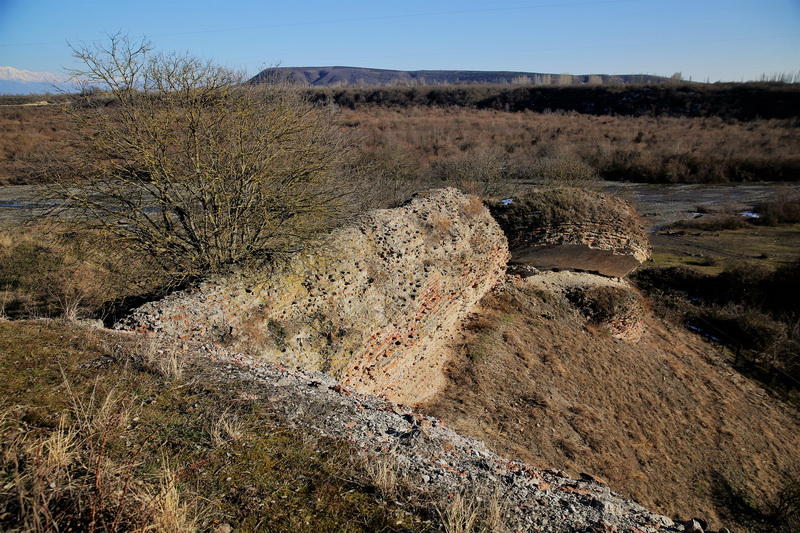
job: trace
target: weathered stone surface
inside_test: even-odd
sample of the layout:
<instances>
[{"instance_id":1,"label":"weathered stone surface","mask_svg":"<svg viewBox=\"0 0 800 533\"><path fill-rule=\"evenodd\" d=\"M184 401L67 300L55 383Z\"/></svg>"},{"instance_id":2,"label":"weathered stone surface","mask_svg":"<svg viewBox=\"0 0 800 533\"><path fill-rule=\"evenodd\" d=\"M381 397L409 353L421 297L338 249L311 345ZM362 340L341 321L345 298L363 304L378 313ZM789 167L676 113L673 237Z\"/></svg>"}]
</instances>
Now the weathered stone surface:
<instances>
[{"instance_id":1,"label":"weathered stone surface","mask_svg":"<svg viewBox=\"0 0 800 533\"><path fill-rule=\"evenodd\" d=\"M479 200L449 188L420 195L401 208L373 211L353 225L333 232L314 253L301 254L284 267L256 279L246 275L211 280L194 289L176 293L160 301L146 304L116 326L122 329L153 331L167 337L206 342L265 357L272 362L326 372L362 392L379 394L398 402L413 404L428 398L444 383L445 345L466 312L503 276L509 253L505 235Z\"/></svg>"},{"instance_id":2,"label":"weathered stone surface","mask_svg":"<svg viewBox=\"0 0 800 533\"><path fill-rule=\"evenodd\" d=\"M600 193L571 188L559 188L533 192L509 202L490 202L491 212L506 233L514 262L528 265L541 269L561 269L594 272L607 276L623 277L650 257L647 234L634 208L624 200Z\"/></svg>"}]
</instances>

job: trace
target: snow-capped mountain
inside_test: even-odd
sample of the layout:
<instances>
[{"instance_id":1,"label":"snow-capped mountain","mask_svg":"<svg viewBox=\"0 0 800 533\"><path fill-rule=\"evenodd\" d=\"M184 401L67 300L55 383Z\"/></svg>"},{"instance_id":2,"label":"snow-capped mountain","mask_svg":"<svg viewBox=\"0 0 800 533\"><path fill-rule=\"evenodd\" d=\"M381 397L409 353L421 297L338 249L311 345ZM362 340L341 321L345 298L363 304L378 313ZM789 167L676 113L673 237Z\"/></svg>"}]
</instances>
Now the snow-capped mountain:
<instances>
[{"instance_id":1,"label":"snow-capped mountain","mask_svg":"<svg viewBox=\"0 0 800 533\"><path fill-rule=\"evenodd\" d=\"M38 72L7 66L0 66L0 94L21 94L44 93L52 93L58 91L58 86L62 84L66 81L66 77L49 72Z\"/></svg>"}]
</instances>

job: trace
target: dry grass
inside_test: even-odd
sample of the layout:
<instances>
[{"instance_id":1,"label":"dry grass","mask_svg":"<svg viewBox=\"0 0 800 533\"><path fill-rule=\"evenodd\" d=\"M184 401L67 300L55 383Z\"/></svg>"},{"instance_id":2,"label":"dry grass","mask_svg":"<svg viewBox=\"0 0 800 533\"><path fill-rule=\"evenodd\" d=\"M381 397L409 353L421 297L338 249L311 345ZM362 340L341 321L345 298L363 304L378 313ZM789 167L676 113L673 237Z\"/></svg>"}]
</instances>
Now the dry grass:
<instances>
[{"instance_id":1,"label":"dry grass","mask_svg":"<svg viewBox=\"0 0 800 533\"><path fill-rule=\"evenodd\" d=\"M440 503L437 510L441 519L443 530L447 533L500 533L508 531L504 518L506 506L501 497L496 491L488 495L484 493L456 493L451 495L444 501Z\"/></svg>"},{"instance_id":2,"label":"dry grass","mask_svg":"<svg viewBox=\"0 0 800 533\"><path fill-rule=\"evenodd\" d=\"M144 367L152 371L168 380L177 381L181 379L183 375L184 362L184 354L175 347L167 347L161 346L154 338L146 337L140 341L136 351Z\"/></svg>"},{"instance_id":3,"label":"dry grass","mask_svg":"<svg viewBox=\"0 0 800 533\"><path fill-rule=\"evenodd\" d=\"M467 498L459 494L455 494L446 506L440 513L444 527L445 533L473 533L476 529L479 517L479 507L474 499Z\"/></svg>"},{"instance_id":4,"label":"dry grass","mask_svg":"<svg viewBox=\"0 0 800 533\"><path fill-rule=\"evenodd\" d=\"M38 171L42 162L52 158L54 151L65 153L70 149L64 142L67 137L68 119L61 106L21 107L0 107L0 184L34 182L42 179Z\"/></svg>"},{"instance_id":5,"label":"dry grass","mask_svg":"<svg viewBox=\"0 0 800 533\"><path fill-rule=\"evenodd\" d=\"M729 501L719 496L723 479L754 502L766 502L776 497L782 473L791 467L800 450L797 410L771 397L757 384L732 370L717 350L683 329L652 318L646 319L646 329L639 343L628 344L584 328L583 320L567 301L531 288L519 288L484 298L470 323L449 372L449 384L442 394L420 409L440 418L457 431L483 440L498 452L547 468L559 468L575 474L587 472L607 479L612 487L649 507L669 515L710 517L710 521L727 525L743 521Z\"/></svg>"},{"instance_id":6,"label":"dry grass","mask_svg":"<svg viewBox=\"0 0 800 533\"><path fill-rule=\"evenodd\" d=\"M341 112L340 121L360 136L364 159L378 165L375 176L391 174L393 181L454 182L496 183L509 179L535 180L540 182L590 180L597 176L609 179L662 182L717 182L759 180L795 180L800 169L800 141L795 122L790 120L757 120L746 122L727 121L716 117L700 118L596 116L567 113L506 112L457 108L450 109L428 108L389 109L377 108Z\"/></svg>"},{"instance_id":7,"label":"dry grass","mask_svg":"<svg viewBox=\"0 0 800 533\"><path fill-rule=\"evenodd\" d=\"M117 241L106 234L86 230L74 225L40 222L34 224L22 225L0 229L0 314L13 318L58 317L71 321L86 317L103 318L105 314L112 312L123 298L152 290L161 283L145 257L132 255L119 247Z\"/></svg>"},{"instance_id":8,"label":"dry grass","mask_svg":"<svg viewBox=\"0 0 800 533\"><path fill-rule=\"evenodd\" d=\"M165 459L160 472L158 487L155 491L145 488L135 498L150 510L150 525L144 529L162 533L189 533L199 530L198 518L200 513L197 507L197 500L186 500L179 491L176 473Z\"/></svg>"},{"instance_id":9,"label":"dry grass","mask_svg":"<svg viewBox=\"0 0 800 533\"><path fill-rule=\"evenodd\" d=\"M100 398L95 387L87 397L76 394L67 380L64 385L71 408L68 414L62 414L57 427L49 431L33 431L14 434L5 426L2 471L14 481L6 484L5 489L12 489L16 502L15 511L19 514L20 524L27 531L58 531L82 523L91 531L107 530L116 531L123 529L131 520L130 512L146 512L148 508L122 508L123 499L131 496L131 471L138 465L134 459L119 461L110 456L107 444L124 432L131 417L132 406L129 402L119 399L113 390ZM152 504L160 505L160 498L153 498ZM5 500L11 493L0 494L0 499Z\"/></svg>"},{"instance_id":10,"label":"dry grass","mask_svg":"<svg viewBox=\"0 0 800 533\"><path fill-rule=\"evenodd\" d=\"M447 233L451 227L453 222L450 217L443 213L434 213L431 217L430 224L432 228L440 235Z\"/></svg>"},{"instance_id":11,"label":"dry grass","mask_svg":"<svg viewBox=\"0 0 800 533\"><path fill-rule=\"evenodd\" d=\"M404 482L398 472L397 464L387 459L369 460L365 465L366 472L371 482L384 498L396 498L406 487Z\"/></svg>"},{"instance_id":12,"label":"dry grass","mask_svg":"<svg viewBox=\"0 0 800 533\"><path fill-rule=\"evenodd\" d=\"M218 370L191 368L180 383L170 380L108 350L115 344L129 342L129 335L101 333L54 321L0 322L0 451L0 531L109 531L213 531L225 523L241 531L395 531L400 522L407 531L428 531L435 527L429 511L402 506L378 496L375 488L352 463L358 453L343 442L317 438L287 428L274 418L272 408L251 392L246 383L215 382ZM228 411L220 415L219 406L224 403Z\"/></svg>"},{"instance_id":13,"label":"dry grass","mask_svg":"<svg viewBox=\"0 0 800 533\"><path fill-rule=\"evenodd\" d=\"M223 446L231 442L239 441L243 435L243 425L237 416L226 411L221 414L213 423L210 432L212 442L217 446Z\"/></svg>"}]
</instances>

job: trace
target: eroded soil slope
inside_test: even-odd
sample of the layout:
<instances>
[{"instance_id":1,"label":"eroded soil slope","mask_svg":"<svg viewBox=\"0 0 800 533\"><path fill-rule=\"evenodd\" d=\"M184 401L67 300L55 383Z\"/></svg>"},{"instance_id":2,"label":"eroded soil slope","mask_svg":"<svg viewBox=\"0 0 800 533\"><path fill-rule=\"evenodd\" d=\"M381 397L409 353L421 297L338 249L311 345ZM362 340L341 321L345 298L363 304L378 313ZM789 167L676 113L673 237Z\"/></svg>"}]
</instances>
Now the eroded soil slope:
<instances>
[{"instance_id":1,"label":"eroded soil slope","mask_svg":"<svg viewBox=\"0 0 800 533\"><path fill-rule=\"evenodd\" d=\"M497 451L535 464L577 473L586 472L605 478L615 489L666 515L705 516L718 525L742 524L746 518L732 509L738 495L756 506L770 500L781 486L781 476L800 455L798 413L728 366L716 349L692 334L648 316L642 336L636 344L617 340L604 330L587 325L581 315L559 294L518 279L503 286L484 298L466 325L464 338L449 369L449 386L420 410L441 418L459 432L482 439Z\"/></svg>"}]
</instances>

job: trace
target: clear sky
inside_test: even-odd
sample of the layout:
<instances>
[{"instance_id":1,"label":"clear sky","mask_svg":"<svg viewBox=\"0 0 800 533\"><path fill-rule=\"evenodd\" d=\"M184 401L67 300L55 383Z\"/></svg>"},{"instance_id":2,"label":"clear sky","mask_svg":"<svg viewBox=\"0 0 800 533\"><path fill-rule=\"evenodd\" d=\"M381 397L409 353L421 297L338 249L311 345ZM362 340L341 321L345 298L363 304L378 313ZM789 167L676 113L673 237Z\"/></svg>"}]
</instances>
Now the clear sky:
<instances>
[{"instance_id":1,"label":"clear sky","mask_svg":"<svg viewBox=\"0 0 800 533\"><path fill-rule=\"evenodd\" d=\"M560 73L646 73L668 75L679 71L697 81L754 79L765 73L800 72L800 0L513 0L503 1L447 0L361 1L149 0L0 0L0 64L29 70L57 72L73 64L67 42L91 41L120 30L134 37L145 35L161 50L189 52L253 74L268 66L319 66L340 65L400 69L448 69L511 70Z\"/></svg>"}]
</instances>

